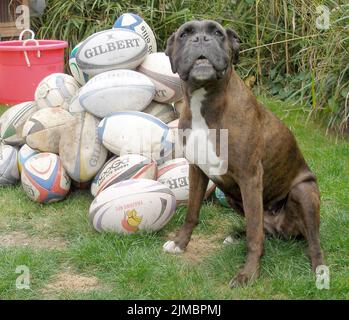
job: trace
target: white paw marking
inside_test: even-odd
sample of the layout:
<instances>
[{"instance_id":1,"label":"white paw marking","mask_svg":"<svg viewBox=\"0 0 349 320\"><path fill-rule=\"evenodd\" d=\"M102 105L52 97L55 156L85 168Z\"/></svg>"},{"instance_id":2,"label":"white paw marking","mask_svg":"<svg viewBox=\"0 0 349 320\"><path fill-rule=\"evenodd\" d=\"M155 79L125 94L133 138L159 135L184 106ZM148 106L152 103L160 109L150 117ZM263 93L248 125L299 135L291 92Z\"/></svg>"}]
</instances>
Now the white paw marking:
<instances>
[{"instance_id":1,"label":"white paw marking","mask_svg":"<svg viewBox=\"0 0 349 320\"><path fill-rule=\"evenodd\" d=\"M163 245L163 248L164 252L175 254L179 254L184 252L184 250L183 250L176 245L174 241L170 240Z\"/></svg>"},{"instance_id":2,"label":"white paw marking","mask_svg":"<svg viewBox=\"0 0 349 320\"><path fill-rule=\"evenodd\" d=\"M227 236L223 242L223 245L228 245L235 244L236 242L236 241L232 236L228 236L228 238Z\"/></svg>"}]
</instances>

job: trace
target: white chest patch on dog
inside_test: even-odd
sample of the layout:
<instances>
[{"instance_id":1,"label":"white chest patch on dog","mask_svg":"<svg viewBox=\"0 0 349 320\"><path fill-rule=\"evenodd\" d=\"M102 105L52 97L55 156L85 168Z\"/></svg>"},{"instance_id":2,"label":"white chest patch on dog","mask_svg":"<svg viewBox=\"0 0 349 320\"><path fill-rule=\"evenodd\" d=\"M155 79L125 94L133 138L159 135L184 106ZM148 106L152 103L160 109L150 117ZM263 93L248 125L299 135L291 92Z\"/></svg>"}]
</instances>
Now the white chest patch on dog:
<instances>
[{"instance_id":1,"label":"white chest patch on dog","mask_svg":"<svg viewBox=\"0 0 349 320\"><path fill-rule=\"evenodd\" d=\"M205 119L201 113L202 102L204 101L206 92L205 88L202 88L195 91L192 96L190 102L190 108L192 116L192 129L186 134L185 156L189 162L196 164L204 173L214 181L220 180L219 176L225 174L227 170L227 162L217 156L216 149L216 145L212 141L216 142L216 135L221 133L215 130L209 129ZM227 137L227 131L226 133L226 139ZM223 145L227 145L227 143Z\"/></svg>"}]
</instances>

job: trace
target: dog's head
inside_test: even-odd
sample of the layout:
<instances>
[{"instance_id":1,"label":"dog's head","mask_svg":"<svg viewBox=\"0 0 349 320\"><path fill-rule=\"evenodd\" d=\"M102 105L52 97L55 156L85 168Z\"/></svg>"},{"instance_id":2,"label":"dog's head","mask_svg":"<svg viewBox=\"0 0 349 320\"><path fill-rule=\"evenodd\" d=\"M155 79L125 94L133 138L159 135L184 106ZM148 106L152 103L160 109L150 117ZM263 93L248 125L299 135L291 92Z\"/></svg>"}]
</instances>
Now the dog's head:
<instances>
[{"instance_id":1,"label":"dog's head","mask_svg":"<svg viewBox=\"0 0 349 320\"><path fill-rule=\"evenodd\" d=\"M226 74L231 65L238 63L239 53L239 39L235 31L229 28L225 29L219 23L209 20L202 21L192 21L184 24L174 33L170 37L167 42L167 47L165 53L169 56L173 73L178 73L182 81L188 81L192 83L201 84L222 79Z\"/></svg>"}]
</instances>

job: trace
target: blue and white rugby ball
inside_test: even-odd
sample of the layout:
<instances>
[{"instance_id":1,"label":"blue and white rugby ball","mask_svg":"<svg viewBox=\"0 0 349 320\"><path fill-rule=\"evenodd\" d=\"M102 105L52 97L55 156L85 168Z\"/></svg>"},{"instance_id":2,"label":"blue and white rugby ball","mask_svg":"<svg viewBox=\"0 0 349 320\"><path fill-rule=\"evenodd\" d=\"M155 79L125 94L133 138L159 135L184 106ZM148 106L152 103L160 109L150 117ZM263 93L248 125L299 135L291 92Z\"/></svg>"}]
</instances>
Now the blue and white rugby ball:
<instances>
[{"instance_id":1,"label":"blue and white rugby ball","mask_svg":"<svg viewBox=\"0 0 349 320\"><path fill-rule=\"evenodd\" d=\"M125 13L118 18L115 22L113 28L123 28L135 31L143 37L148 47L148 54L153 53L157 51L157 47L155 35L149 25L139 16L135 14L131 13Z\"/></svg>"},{"instance_id":2,"label":"blue and white rugby ball","mask_svg":"<svg viewBox=\"0 0 349 320\"><path fill-rule=\"evenodd\" d=\"M12 146L8 145L0 145L0 186L3 186L12 185L19 181L19 174L17 162L17 157L18 153L16 148Z\"/></svg>"},{"instance_id":3,"label":"blue and white rugby ball","mask_svg":"<svg viewBox=\"0 0 349 320\"><path fill-rule=\"evenodd\" d=\"M80 43L76 45L72 51L69 58L69 67L72 75L79 84L83 86L83 84L84 86L87 82L91 77L86 73L81 70L76 61L76 55L81 43Z\"/></svg>"}]
</instances>

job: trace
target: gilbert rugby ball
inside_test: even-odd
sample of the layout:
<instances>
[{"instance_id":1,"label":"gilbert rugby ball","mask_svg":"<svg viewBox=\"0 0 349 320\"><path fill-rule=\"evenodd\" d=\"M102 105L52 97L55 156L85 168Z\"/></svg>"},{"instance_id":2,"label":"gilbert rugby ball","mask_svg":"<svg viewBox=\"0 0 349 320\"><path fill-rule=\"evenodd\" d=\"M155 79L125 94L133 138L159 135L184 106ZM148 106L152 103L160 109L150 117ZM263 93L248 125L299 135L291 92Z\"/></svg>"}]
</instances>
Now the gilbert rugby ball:
<instances>
[{"instance_id":1,"label":"gilbert rugby ball","mask_svg":"<svg viewBox=\"0 0 349 320\"><path fill-rule=\"evenodd\" d=\"M143 112L150 114L167 124L168 123L176 119L177 115L172 105L171 104L167 104L159 103L155 101L151 102L149 106L144 109Z\"/></svg>"},{"instance_id":2,"label":"gilbert rugby ball","mask_svg":"<svg viewBox=\"0 0 349 320\"><path fill-rule=\"evenodd\" d=\"M108 150L117 155L122 155L131 153L136 154L141 154L155 160L159 160L167 157L172 152L173 142L173 136L166 124L151 115L140 112L116 112L105 118L99 123L99 135L104 145Z\"/></svg>"},{"instance_id":3,"label":"gilbert rugby ball","mask_svg":"<svg viewBox=\"0 0 349 320\"><path fill-rule=\"evenodd\" d=\"M71 181L64 168L63 167L59 157L55 154L49 153L40 153L32 157L25 162L24 165L21 176L22 186L27 195L32 200L41 203L46 203L58 201L64 199L70 188Z\"/></svg>"},{"instance_id":4,"label":"gilbert rugby ball","mask_svg":"<svg viewBox=\"0 0 349 320\"><path fill-rule=\"evenodd\" d=\"M3 186L15 184L19 179L19 174L17 162L17 150L15 147L8 145L0 145L0 186Z\"/></svg>"},{"instance_id":5,"label":"gilbert rugby ball","mask_svg":"<svg viewBox=\"0 0 349 320\"><path fill-rule=\"evenodd\" d=\"M60 107L64 109L68 109L70 102L72 98L79 89L79 85L77 81L71 76L66 74L60 73L53 73L44 78L39 84L35 92L35 100L37 104L39 109L51 107Z\"/></svg>"},{"instance_id":6,"label":"gilbert rugby ball","mask_svg":"<svg viewBox=\"0 0 349 320\"><path fill-rule=\"evenodd\" d=\"M66 109L58 108L49 108L41 109L36 112L28 119L23 128L23 137L25 137L26 142L31 148L36 149L42 152L47 152L58 153L59 149L59 142L61 134L66 128L70 124L76 120Z\"/></svg>"},{"instance_id":7,"label":"gilbert rugby ball","mask_svg":"<svg viewBox=\"0 0 349 320\"><path fill-rule=\"evenodd\" d=\"M167 224L175 212L176 202L174 195L170 189L162 184L156 181L145 179L136 179L134 180L127 180L113 185L100 192L90 206L89 214L90 220L94 228L100 232L105 231L109 231L126 234L134 233L140 230L151 231L155 231L159 230Z\"/></svg>"},{"instance_id":8,"label":"gilbert rugby ball","mask_svg":"<svg viewBox=\"0 0 349 320\"><path fill-rule=\"evenodd\" d=\"M98 136L98 125L100 120L94 116L86 112L83 112L75 114L76 122L72 122L72 125L67 127L62 133L59 145L59 154L63 165L72 179L78 182L86 182L92 179L103 166L107 158L108 151L102 144Z\"/></svg>"},{"instance_id":9,"label":"gilbert rugby ball","mask_svg":"<svg viewBox=\"0 0 349 320\"><path fill-rule=\"evenodd\" d=\"M153 53L147 56L143 63L139 66L138 71L144 74L150 78L153 82L156 89L156 93L154 99L156 101L166 103L170 103L175 102L179 100L183 97L181 86L181 82L178 74L174 74L171 69L170 59L162 52L156 52L158 53Z\"/></svg>"},{"instance_id":10,"label":"gilbert rugby ball","mask_svg":"<svg viewBox=\"0 0 349 320\"><path fill-rule=\"evenodd\" d=\"M91 76L99 74L106 71L117 69L134 69L141 64L147 54L148 48L142 36L132 30L120 29L110 29L93 34L81 43L76 54L76 61L79 68L84 72Z\"/></svg>"},{"instance_id":11,"label":"gilbert rugby ball","mask_svg":"<svg viewBox=\"0 0 349 320\"><path fill-rule=\"evenodd\" d=\"M156 180L156 176L157 168L156 162L152 161L144 156L136 154L130 154L119 157L114 157L108 161L96 176L93 181L91 185L91 194L94 196L98 195L100 192L111 185L125 180L141 178Z\"/></svg>"},{"instance_id":12,"label":"gilbert rugby ball","mask_svg":"<svg viewBox=\"0 0 349 320\"><path fill-rule=\"evenodd\" d=\"M113 70L101 74L91 79L81 90L79 94L79 103L83 108L96 116L102 118L114 112L121 111L141 111L151 103L155 93L155 88L152 82L144 75L135 71L129 70Z\"/></svg>"},{"instance_id":13,"label":"gilbert rugby ball","mask_svg":"<svg viewBox=\"0 0 349 320\"><path fill-rule=\"evenodd\" d=\"M187 203L189 196L189 162L184 158L180 158L167 161L163 164L158 167L157 181L162 183L170 188L173 192L176 198L178 204L183 203ZM215 185L210 179L209 181L205 197L206 198L214 191Z\"/></svg>"},{"instance_id":14,"label":"gilbert rugby ball","mask_svg":"<svg viewBox=\"0 0 349 320\"><path fill-rule=\"evenodd\" d=\"M1 140L6 144L16 145L20 145L24 144L24 140L22 136L22 132L24 124L31 115L37 111L37 106L35 102L25 102L14 106L5 111L1 117L1 121L0 136Z\"/></svg>"},{"instance_id":15,"label":"gilbert rugby ball","mask_svg":"<svg viewBox=\"0 0 349 320\"><path fill-rule=\"evenodd\" d=\"M148 24L139 16L135 14L131 13L125 13L118 18L115 22L113 28L122 28L132 30L136 32L142 36L146 43L148 48L148 53L152 53L157 51L157 45L155 36L152 30Z\"/></svg>"},{"instance_id":16,"label":"gilbert rugby ball","mask_svg":"<svg viewBox=\"0 0 349 320\"><path fill-rule=\"evenodd\" d=\"M24 144L20 149L18 153L18 164L19 172L21 173L24 163L31 157L39 153L38 151L31 148L26 144Z\"/></svg>"},{"instance_id":17,"label":"gilbert rugby ball","mask_svg":"<svg viewBox=\"0 0 349 320\"><path fill-rule=\"evenodd\" d=\"M79 44L75 46L70 55L69 60L69 65L70 71L75 80L81 85L85 85L90 78L91 78L87 73L83 72L77 64L76 59L76 55L81 43L79 43Z\"/></svg>"}]
</instances>

